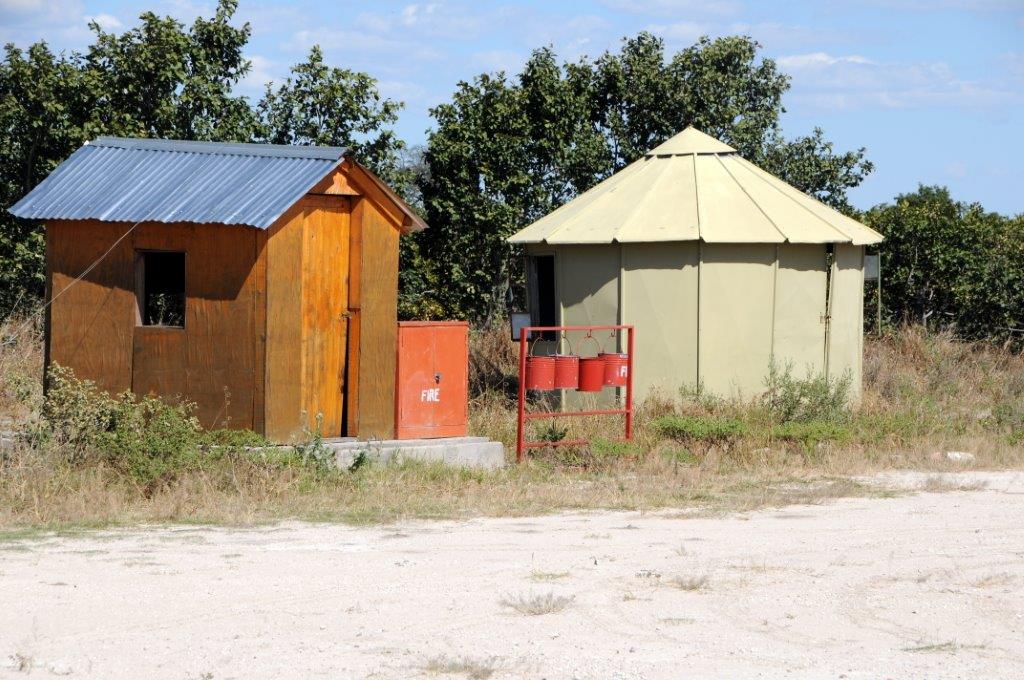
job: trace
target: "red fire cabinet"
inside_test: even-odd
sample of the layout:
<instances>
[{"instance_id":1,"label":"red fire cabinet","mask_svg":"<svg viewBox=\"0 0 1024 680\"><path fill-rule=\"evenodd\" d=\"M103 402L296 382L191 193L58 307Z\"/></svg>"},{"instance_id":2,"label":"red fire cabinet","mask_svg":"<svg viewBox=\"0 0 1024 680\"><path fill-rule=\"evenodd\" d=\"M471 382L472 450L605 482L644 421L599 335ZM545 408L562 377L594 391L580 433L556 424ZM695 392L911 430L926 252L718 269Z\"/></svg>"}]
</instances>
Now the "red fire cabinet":
<instances>
[{"instance_id":1,"label":"red fire cabinet","mask_svg":"<svg viewBox=\"0 0 1024 680\"><path fill-rule=\"evenodd\" d=\"M406 439L463 436L467 434L468 412L468 322L400 322L398 326L398 342L396 404L396 439Z\"/></svg>"}]
</instances>

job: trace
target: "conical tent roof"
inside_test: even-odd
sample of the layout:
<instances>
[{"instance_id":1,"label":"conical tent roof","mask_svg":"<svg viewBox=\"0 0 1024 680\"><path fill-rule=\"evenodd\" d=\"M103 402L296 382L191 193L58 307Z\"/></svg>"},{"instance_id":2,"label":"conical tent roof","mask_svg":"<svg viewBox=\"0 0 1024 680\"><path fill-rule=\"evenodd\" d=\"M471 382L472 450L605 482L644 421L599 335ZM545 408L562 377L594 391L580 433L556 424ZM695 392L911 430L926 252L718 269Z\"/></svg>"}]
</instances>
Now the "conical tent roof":
<instances>
[{"instance_id":1,"label":"conical tent roof","mask_svg":"<svg viewBox=\"0 0 1024 680\"><path fill-rule=\"evenodd\" d=\"M882 235L824 204L743 159L733 148L690 126L596 186L510 237L509 242L562 244L681 241L700 240L709 243L846 243L862 245L882 242Z\"/></svg>"}]
</instances>

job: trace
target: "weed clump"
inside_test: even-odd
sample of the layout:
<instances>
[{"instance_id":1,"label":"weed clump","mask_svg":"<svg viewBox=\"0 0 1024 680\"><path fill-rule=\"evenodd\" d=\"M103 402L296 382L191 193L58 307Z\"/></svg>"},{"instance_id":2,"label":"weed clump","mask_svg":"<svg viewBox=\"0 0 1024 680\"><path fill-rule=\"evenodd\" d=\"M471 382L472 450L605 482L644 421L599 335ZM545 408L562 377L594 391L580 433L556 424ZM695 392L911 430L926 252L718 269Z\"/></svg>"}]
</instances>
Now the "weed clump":
<instances>
[{"instance_id":1,"label":"weed clump","mask_svg":"<svg viewBox=\"0 0 1024 680\"><path fill-rule=\"evenodd\" d=\"M762 399L773 419L777 422L840 421L846 419L849 414L847 409L852 378L849 372L840 378L832 378L823 374L813 374L803 379L793 377L792 364L788 365L780 372L777 366L773 364L766 380L766 390Z\"/></svg>"},{"instance_id":2,"label":"weed clump","mask_svg":"<svg viewBox=\"0 0 1024 680\"><path fill-rule=\"evenodd\" d=\"M172 479L177 473L199 466L202 428L193 414L195 406L187 402L170 404L149 396L139 398L128 391L113 398L99 389L93 381L76 379L69 368L53 365L48 373L48 388L42 404L41 418L29 428L29 436L36 447L49 447L73 465L90 460L101 462L145 487Z\"/></svg>"},{"instance_id":3,"label":"weed clump","mask_svg":"<svg viewBox=\"0 0 1024 680\"><path fill-rule=\"evenodd\" d=\"M707 416L687 416L671 414L660 417L654 420L653 424L658 433L665 437L688 444L703 443L709 445L728 445L748 434L749 429L746 423L738 419L734 418Z\"/></svg>"},{"instance_id":4,"label":"weed clump","mask_svg":"<svg viewBox=\"0 0 1024 680\"><path fill-rule=\"evenodd\" d=\"M841 443L849 440L851 434L849 429L846 425L826 420L813 420L809 421L791 421L776 425L771 428L772 437L779 440L788 441L810 447L826 442L837 442Z\"/></svg>"}]
</instances>

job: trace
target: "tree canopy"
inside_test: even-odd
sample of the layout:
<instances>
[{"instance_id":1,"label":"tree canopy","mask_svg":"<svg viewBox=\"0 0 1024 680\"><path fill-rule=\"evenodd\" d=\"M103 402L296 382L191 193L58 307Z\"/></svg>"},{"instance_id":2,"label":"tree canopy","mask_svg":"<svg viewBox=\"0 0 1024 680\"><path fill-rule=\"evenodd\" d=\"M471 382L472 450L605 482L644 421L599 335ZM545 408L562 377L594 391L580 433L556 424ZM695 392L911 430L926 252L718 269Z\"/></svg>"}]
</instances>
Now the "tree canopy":
<instances>
[{"instance_id":1,"label":"tree canopy","mask_svg":"<svg viewBox=\"0 0 1024 680\"><path fill-rule=\"evenodd\" d=\"M891 322L916 322L954 330L961 336L974 339L990 338L1021 339L1020 333L1024 330L1024 215L1012 218L986 211L979 204L955 201L945 187L921 186L916 192L897 196L893 203L876 206L865 213L863 220L887 238L880 248L882 259L882 296L885 312Z\"/></svg>"},{"instance_id":2,"label":"tree canopy","mask_svg":"<svg viewBox=\"0 0 1024 680\"><path fill-rule=\"evenodd\" d=\"M536 50L518 75L484 74L458 85L450 101L431 109L436 122L426 149L427 174L421 188L429 229L419 237L422 254L446 285L432 290L438 304L449 314L485 319L502 312L505 298L521 279L515 250L504 242L508 236L611 175L690 124L732 145L747 158L833 206L847 210L846 191L858 185L872 169L862 149L836 153L820 129L805 138L784 140L779 129L783 95L790 85L773 60L758 57L759 44L747 37L705 38L672 56L666 55L663 40L646 32L624 40L619 52L607 52L596 59L560 64L551 47Z\"/></svg>"},{"instance_id":3,"label":"tree canopy","mask_svg":"<svg viewBox=\"0 0 1024 680\"><path fill-rule=\"evenodd\" d=\"M87 140L102 135L132 136L217 141L268 141L281 143L346 145L354 149L363 162L390 179L397 179L401 144L392 130L400 103L381 97L375 80L367 74L325 66L319 46L278 86L268 85L263 99L255 104L234 90L252 66L243 54L251 34L250 26L233 24L238 0L220 0L212 18L199 17L188 27L176 19L147 12L140 16L139 24L121 33L106 32L93 21L93 43L83 52L55 54L42 40L23 50L8 43L0 69L0 201L5 209L17 201ZM5 210L0 216L0 317L38 302L43 288L43 240L40 225L11 217Z\"/></svg>"},{"instance_id":4,"label":"tree canopy","mask_svg":"<svg viewBox=\"0 0 1024 680\"><path fill-rule=\"evenodd\" d=\"M789 79L750 37L704 38L671 55L661 39L646 32L623 40L617 51L563 63L551 47L536 49L518 74L484 73L458 84L449 99L430 110L435 123L423 148L407 149L394 131L402 103L382 97L372 75L328 64L318 45L279 83L269 83L256 103L235 92L251 66L244 54L252 29L234 21L238 0L219 0L212 17L199 17L189 25L147 11L137 25L117 34L92 23L93 43L84 51L55 54L42 40L24 49L6 44L0 72L0 202L6 209L37 184L86 140L103 134L186 139L346 146L426 216L430 229L402 240L399 312L404 316L462 317L479 321L497 317L522 283L518 252L504 242L508 236L595 185L690 124L734 146L746 158L831 206L852 213L846 194L873 170L864 149L837 150L821 129L799 138L784 138L779 127ZM943 187L922 187L857 216L887 236L882 246L885 308L892 321L913 320L954 328L967 337L1009 337L1024 325L1024 217L1009 218L953 199ZM43 240L40 225L14 218L0 213L0 316L37 304L43 289Z\"/></svg>"}]
</instances>

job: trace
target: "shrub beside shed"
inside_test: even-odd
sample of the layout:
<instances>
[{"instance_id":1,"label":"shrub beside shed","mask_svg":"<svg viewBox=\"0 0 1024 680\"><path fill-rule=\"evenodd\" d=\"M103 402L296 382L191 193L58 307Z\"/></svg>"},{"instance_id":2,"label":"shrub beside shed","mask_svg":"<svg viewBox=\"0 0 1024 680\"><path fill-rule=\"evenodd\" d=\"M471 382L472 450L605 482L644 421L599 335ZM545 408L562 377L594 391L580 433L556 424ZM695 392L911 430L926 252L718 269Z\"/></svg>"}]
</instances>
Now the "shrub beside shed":
<instances>
[{"instance_id":1,"label":"shrub beside shed","mask_svg":"<svg viewBox=\"0 0 1024 680\"><path fill-rule=\"evenodd\" d=\"M400 235L426 226L390 188L338 148L106 138L87 143L10 210L16 216L46 222L46 362L64 365L107 390L185 397L197 403L199 420L207 427L250 428L277 441L290 441L319 426L324 436L393 437L395 430L395 360L397 349L398 244Z\"/></svg>"}]
</instances>

